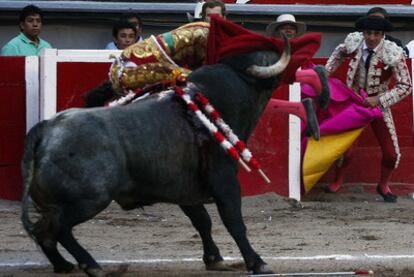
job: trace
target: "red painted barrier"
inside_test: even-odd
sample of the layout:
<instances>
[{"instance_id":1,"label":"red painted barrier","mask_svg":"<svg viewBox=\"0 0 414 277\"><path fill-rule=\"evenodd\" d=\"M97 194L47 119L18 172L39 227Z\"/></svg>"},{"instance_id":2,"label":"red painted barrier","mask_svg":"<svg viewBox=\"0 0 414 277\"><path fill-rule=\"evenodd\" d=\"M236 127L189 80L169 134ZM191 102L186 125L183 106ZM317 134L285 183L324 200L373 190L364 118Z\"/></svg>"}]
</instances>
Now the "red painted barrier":
<instances>
[{"instance_id":1,"label":"red painted barrier","mask_svg":"<svg viewBox=\"0 0 414 277\"><path fill-rule=\"evenodd\" d=\"M25 63L23 57L0 57L0 198L15 200L20 200L22 189L22 181L20 175L20 162L22 155L26 123L25 116ZM254 195L269 192L275 192L282 195L288 195L288 123L286 115L274 116L264 114L261 118L249 141L249 147L262 166L263 170L273 182L267 186L256 172L247 173L242 170L239 175L243 195ZM82 107L81 95L107 78L107 74L110 63L76 62L57 62L57 112L70 107ZM412 102L411 96L393 108L401 147L402 157L401 163L393 177L393 182L409 183L414 184L414 153L412 130L413 123L412 114ZM359 149L356 159L352 164L346 180L350 182L376 182L378 178L380 155L379 147L370 143L373 135L368 128L360 139ZM288 99L288 93L287 86L278 90L275 94L276 98ZM330 171L321 181L328 181L333 178ZM327 59L315 59L315 63L324 63Z\"/></svg>"},{"instance_id":2,"label":"red painted barrier","mask_svg":"<svg viewBox=\"0 0 414 277\"><path fill-rule=\"evenodd\" d=\"M65 110L65 109L73 107L82 107L83 105L82 94L99 85L103 81L108 79L108 74L111 63L96 63L74 62L57 62L57 111Z\"/></svg>"},{"instance_id":3,"label":"red painted barrier","mask_svg":"<svg viewBox=\"0 0 414 277\"><path fill-rule=\"evenodd\" d=\"M289 176L288 167L289 143L288 128L288 115L282 114L275 116L264 113L261 117L253 133L248 142L248 146L261 165L263 170L272 182L267 185L257 172L253 171L249 173L240 168L239 177L241 184L242 195L256 195L268 192L274 192L286 196L289 194L288 185ZM289 86L283 86L274 92L273 97L280 99L289 99Z\"/></svg>"},{"instance_id":4,"label":"red painted barrier","mask_svg":"<svg viewBox=\"0 0 414 277\"><path fill-rule=\"evenodd\" d=\"M20 163L23 151L23 144L26 126L25 111L25 57L2 57L0 60L0 199L20 200L22 189L22 183L20 175Z\"/></svg>"}]
</instances>

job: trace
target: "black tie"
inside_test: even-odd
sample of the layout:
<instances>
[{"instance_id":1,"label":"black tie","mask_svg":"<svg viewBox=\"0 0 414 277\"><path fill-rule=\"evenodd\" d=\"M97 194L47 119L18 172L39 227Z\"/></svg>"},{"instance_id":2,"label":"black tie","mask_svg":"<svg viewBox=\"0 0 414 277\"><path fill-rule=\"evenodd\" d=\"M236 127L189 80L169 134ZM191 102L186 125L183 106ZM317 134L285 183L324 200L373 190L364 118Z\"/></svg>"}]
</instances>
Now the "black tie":
<instances>
[{"instance_id":1,"label":"black tie","mask_svg":"<svg viewBox=\"0 0 414 277\"><path fill-rule=\"evenodd\" d=\"M365 68L368 72L368 69L370 64L371 58L373 54L374 52L375 54L374 50L370 49L368 49L369 54L368 55L365 62Z\"/></svg>"}]
</instances>

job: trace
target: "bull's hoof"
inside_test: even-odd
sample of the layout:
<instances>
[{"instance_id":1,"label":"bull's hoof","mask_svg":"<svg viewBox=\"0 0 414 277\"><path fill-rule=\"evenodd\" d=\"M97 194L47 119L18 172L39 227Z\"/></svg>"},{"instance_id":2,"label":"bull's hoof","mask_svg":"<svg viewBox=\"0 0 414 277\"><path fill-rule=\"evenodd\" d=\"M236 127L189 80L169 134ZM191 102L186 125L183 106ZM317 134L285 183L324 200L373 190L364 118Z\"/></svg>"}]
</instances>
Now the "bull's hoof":
<instances>
[{"instance_id":1,"label":"bull's hoof","mask_svg":"<svg viewBox=\"0 0 414 277\"><path fill-rule=\"evenodd\" d=\"M105 276L103 270L99 268L88 268L90 269L86 269L85 272L88 276L95 277L103 277Z\"/></svg>"},{"instance_id":2,"label":"bull's hoof","mask_svg":"<svg viewBox=\"0 0 414 277\"><path fill-rule=\"evenodd\" d=\"M103 270L99 267L87 267L87 265L83 264L79 264L79 266L88 276L95 277L101 277L105 276Z\"/></svg>"},{"instance_id":3,"label":"bull's hoof","mask_svg":"<svg viewBox=\"0 0 414 277\"><path fill-rule=\"evenodd\" d=\"M124 276L124 274L128 271L128 267L130 267L126 264L121 264L116 270L109 272L104 275L106 277L117 277Z\"/></svg>"},{"instance_id":4,"label":"bull's hoof","mask_svg":"<svg viewBox=\"0 0 414 277\"><path fill-rule=\"evenodd\" d=\"M206 264L206 270L217 271L236 271L236 269L231 267L227 265L222 261L217 261L215 262L211 262L213 263Z\"/></svg>"},{"instance_id":5,"label":"bull's hoof","mask_svg":"<svg viewBox=\"0 0 414 277\"><path fill-rule=\"evenodd\" d=\"M219 271L227 271L229 270L225 268L227 267L223 262L223 258L219 255L210 255L206 256L206 254L203 258L203 260L205 264L206 270Z\"/></svg>"},{"instance_id":6,"label":"bull's hoof","mask_svg":"<svg viewBox=\"0 0 414 277\"><path fill-rule=\"evenodd\" d=\"M274 274L274 273L267 264L263 263L256 265L253 269L253 273L254 275L259 274Z\"/></svg>"},{"instance_id":7,"label":"bull's hoof","mask_svg":"<svg viewBox=\"0 0 414 277\"><path fill-rule=\"evenodd\" d=\"M74 264L71 263L66 261L67 262L57 265L54 266L54 273L72 273L75 268Z\"/></svg>"}]
</instances>

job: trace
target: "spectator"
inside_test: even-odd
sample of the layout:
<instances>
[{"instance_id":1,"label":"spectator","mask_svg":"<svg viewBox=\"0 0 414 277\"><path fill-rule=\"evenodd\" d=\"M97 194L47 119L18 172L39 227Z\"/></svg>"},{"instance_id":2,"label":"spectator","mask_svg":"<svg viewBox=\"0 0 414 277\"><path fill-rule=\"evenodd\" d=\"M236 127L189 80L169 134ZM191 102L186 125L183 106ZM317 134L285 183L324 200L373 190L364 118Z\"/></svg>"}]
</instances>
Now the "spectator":
<instances>
[{"instance_id":1,"label":"spectator","mask_svg":"<svg viewBox=\"0 0 414 277\"><path fill-rule=\"evenodd\" d=\"M368 11L366 15L369 16L378 16L386 19L389 20L389 17L387 12L384 8L380 7L373 7ZM402 42L398 39L387 34L385 35L385 39L390 41L394 42L403 49L407 56L409 55L408 50L408 48L403 46Z\"/></svg>"},{"instance_id":2,"label":"spectator","mask_svg":"<svg viewBox=\"0 0 414 277\"><path fill-rule=\"evenodd\" d=\"M377 16L366 16L356 21L356 27L360 32L355 32L348 35L344 42L335 48L326 65L327 70L331 74L340 66L346 57L350 57L347 73L346 84L361 100L361 104L370 109L377 109L381 112L381 116L372 120L370 124L379 143L382 151L381 177L376 189L386 202L396 202L397 196L392 193L389 184L393 170L397 167L400 159L400 151L396 131L391 112L391 107L411 93L412 87L410 76L405 59L404 51L394 43L385 39L385 32L392 30L392 25L386 18ZM341 165L337 167L336 180L327 187L327 192L338 192L344 180L345 170L348 166L356 148L354 143L345 154ZM348 117L348 121L342 121L343 125L353 120ZM395 79L395 84L390 86L391 79Z\"/></svg>"},{"instance_id":3,"label":"spectator","mask_svg":"<svg viewBox=\"0 0 414 277\"><path fill-rule=\"evenodd\" d=\"M136 30L136 38L134 42L139 42L143 40L142 33L142 21L140 17L136 14L132 13L133 14L127 13L129 14L125 14L120 17L120 21L127 21L134 25L134 26ZM106 45L105 49L119 49L115 44L115 42L113 41L111 42L110 42Z\"/></svg>"},{"instance_id":4,"label":"spectator","mask_svg":"<svg viewBox=\"0 0 414 277\"><path fill-rule=\"evenodd\" d=\"M120 49L120 50L124 49L133 44L136 42L136 32L137 32L134 24L128 21L123 20L119 20L121 21L116 22L113 27L112 34L114 42L116 49Z\"/></svg>"},{"instance_id":5,"label":"spectator","mask_svg":"<svg viewBox=\"0 0 414 277\"><path fill-rule=\"evenodd\" d=\"M317 95L321 96L321 95L324 90L324 95L319 98L321 104L324 108L328 104L329 98L329 89L326 82L327 81L325 69L321 66L316 66L310 63L310 61L307 61L301 66L307 69L299 69L296 73L296 81L299 82L308 84L314 87L315 91ZM302 35L306 32L306 24L302 22L297 22L294 15L290 14L283 14L278 16L275 22L270 23L266 28L266 32L268 36L277 38L281 38L283 33L287 38L292 39L298 37Z\"/></svg>"},{"instance_id":6,"label":"spectator","mask_svg":"<svg viewBox=\"0 0 414 277\"><path fill-rule=\"evenodd\" d=\"M43 13L41 9L33 5L28 5L21 10L19 17L19 25L21 33L6 44L5 44L1 50L1 56L38 56L41 49L46 48L51 48L51 45L47 42L39 37L42 29Z\"/></svg>"},{"instance_id":7,"label":"spectator","mask_svg":"<svg viewBox=\"0 0 414 277\"><path fill-rule=\"evenodd\" d=\"M303 129L306 135L312 135L317 141L319 138L319 128L316 115L313 109L313 100L309 97L303 97L302 102L293 102L277 99L277 93L269 102L267 108L268 111L272 110L275 112L293 114L297 116L304 122L303 127L307 125L307 129ZM307 69L297 69L295 76L295 81L312 86L315 94L314 96L318 98L318 102L321 107L325 108L329 100L329 88L327 85L327 78L326 71L323 66L311 66L309 61L306 61L302 66L310 64ZM283 14L278 17L276 21L269 24L266 29L266 33L271 37L280 38L283 34L290 39L291 39L304 34L306 27L305 23L300 22L296 22L295 17L290 14Z\"/></svg>"},{"instance_id":8,"label":"spectator","mask_svg":"<svg viewBox=\"0 0 414 277\"><path fill-rule=\"evenodd\" d=\"M212 0L214 1L209 1L204 3L202 7L201 13L201 17L202 21L209 22L210 22L210 17L213 15L218 15L224 18L226 18L226 10L225 5L222 1L216 0Z\"/></svg>"},{"instance_id":9,"label":"spectator","mask_svg":"<svg viewBox=\"0 0 414 277\"><path fill-rule=\"evenodd\" d=\"M284 33L289 39L299 36L303 35L306 31L306 24L302 22L297 22L294 15L290 14L283 14L279 16L278 16L275 22L270 23L267 27L266 30L267 35L273 37L280 37L280 33Z\"/></svg>"}]
</instances>

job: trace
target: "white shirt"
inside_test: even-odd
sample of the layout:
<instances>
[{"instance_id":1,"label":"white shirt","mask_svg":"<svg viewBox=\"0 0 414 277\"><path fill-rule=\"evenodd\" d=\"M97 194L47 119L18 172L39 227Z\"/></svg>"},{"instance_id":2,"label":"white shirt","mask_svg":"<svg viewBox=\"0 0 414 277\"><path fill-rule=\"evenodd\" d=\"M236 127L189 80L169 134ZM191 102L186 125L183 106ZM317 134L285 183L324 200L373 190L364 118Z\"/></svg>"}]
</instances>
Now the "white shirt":
<instances>
[{"instance_id":1,"label":"white shirt","mask_svg":"<svg viewBox=\"0 0 414 277\"><path fill-rule=\"evenodd\" d=\"M409 51L409 58L414 58L414 40L413 40L409 42L406 46Z\"/></svg>"},{"instance_id":2,"label":"white shirt","mask_svg":"<svg viewBox=\"0 0 414 277\"><path fill-rule=\"evenodd\" d=\"M364 40L362 47L363 51L363 61L365 62L367 58L369 53L368 48L368 47L365 42ZM373 50L375 54L377 50L381 43L379 43L377 47L373 49Z\"/></svg>"}]
</instances>

